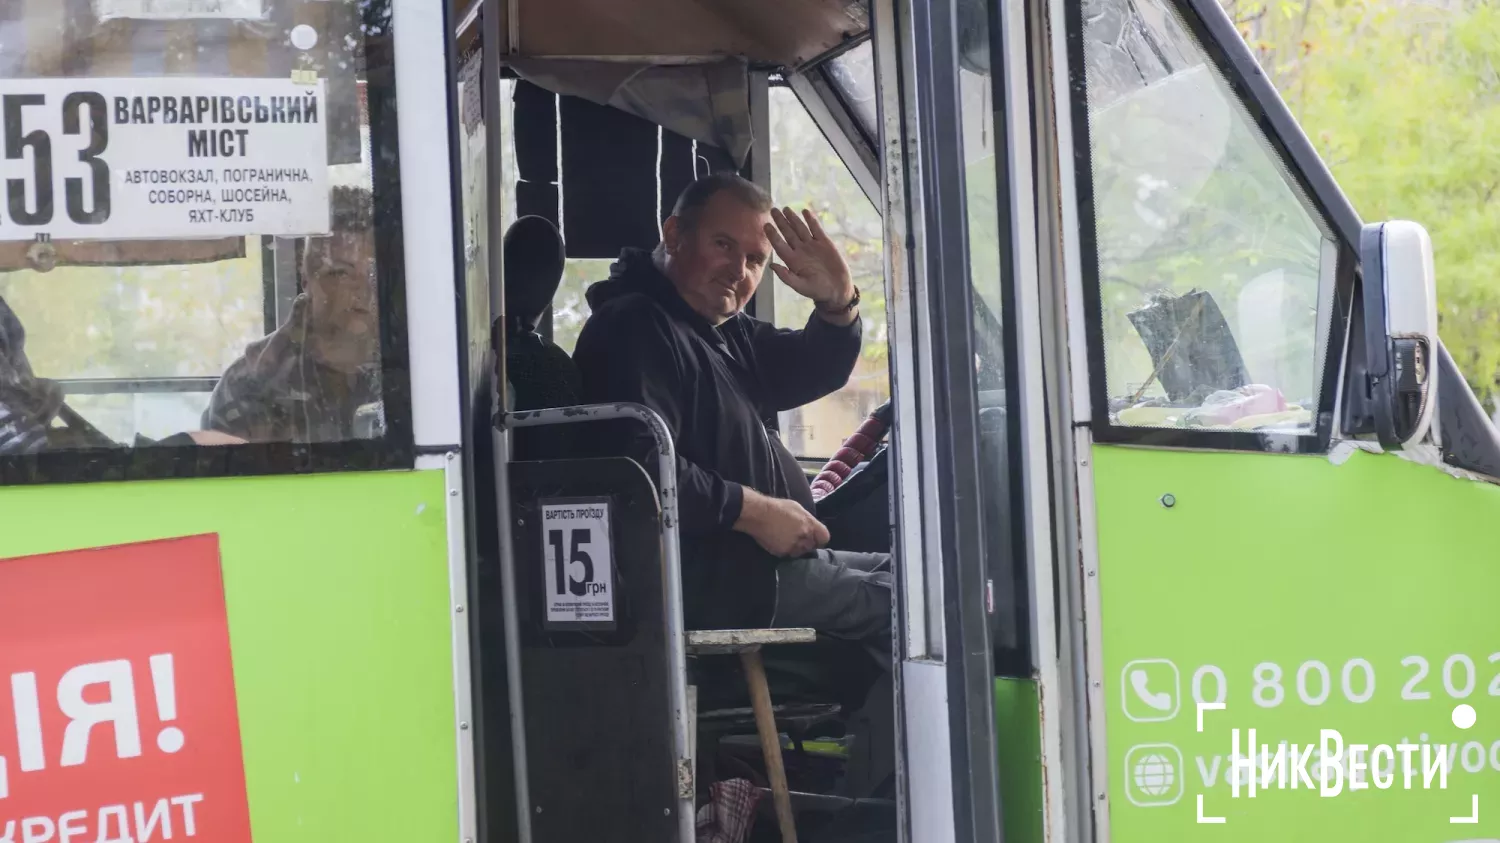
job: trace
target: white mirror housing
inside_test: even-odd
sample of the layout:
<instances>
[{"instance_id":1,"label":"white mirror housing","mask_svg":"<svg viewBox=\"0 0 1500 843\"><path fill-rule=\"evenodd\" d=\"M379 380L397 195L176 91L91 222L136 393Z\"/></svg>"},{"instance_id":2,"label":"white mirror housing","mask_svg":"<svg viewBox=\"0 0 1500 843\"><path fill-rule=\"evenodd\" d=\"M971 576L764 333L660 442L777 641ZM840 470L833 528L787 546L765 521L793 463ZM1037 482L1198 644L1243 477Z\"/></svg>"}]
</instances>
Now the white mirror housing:
<instances>
[{"instance_id":1,"label":"white mirror housing","mask_svg":"<svg viewBox=\"0 0 1500 843\"><path fill-rule=\"evenodd\" d=\"M1435 371L1438 336L1435 272L1431 238L1421 225L1405 220L1365 225L1360 246L1363 284L1366 395L1370 398L1375 431L1383 447L1397 450L1422 440L1430 430L1435 402Z\"/></svg>"}]
</instances>

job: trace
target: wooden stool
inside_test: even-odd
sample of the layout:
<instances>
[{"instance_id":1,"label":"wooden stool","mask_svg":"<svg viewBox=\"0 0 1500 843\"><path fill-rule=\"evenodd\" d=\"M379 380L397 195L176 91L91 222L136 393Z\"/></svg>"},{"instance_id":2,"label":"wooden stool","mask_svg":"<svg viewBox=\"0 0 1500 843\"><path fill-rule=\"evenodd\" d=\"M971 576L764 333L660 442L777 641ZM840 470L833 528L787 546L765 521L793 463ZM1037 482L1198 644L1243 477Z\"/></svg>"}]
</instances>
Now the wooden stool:
<instances>
[{"instance_id":1,"label":"wooden stool","mask_svg":"<svg viewBox=\"0 0 1500 843\"><path fill-rule=\"evenodd\" d=\"M763 646L815 643L816 631L807 628L690 631L686 635L687 655L739 655L749 690L751 703L783 843L796 843L797 837L788 784L786 779L780 737L777 727L761 652ZM692 706L692 729L696 734L696 692L689 694Z\"/></svg>"}]
</instances>

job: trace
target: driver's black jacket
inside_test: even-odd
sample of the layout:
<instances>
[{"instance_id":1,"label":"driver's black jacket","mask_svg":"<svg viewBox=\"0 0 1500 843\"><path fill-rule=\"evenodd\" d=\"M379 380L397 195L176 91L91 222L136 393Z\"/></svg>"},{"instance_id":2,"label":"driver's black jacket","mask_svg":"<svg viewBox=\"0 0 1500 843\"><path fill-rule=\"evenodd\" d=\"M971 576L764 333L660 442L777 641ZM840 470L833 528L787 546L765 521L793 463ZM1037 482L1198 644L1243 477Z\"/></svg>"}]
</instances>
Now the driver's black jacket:
<instances>
[{"instance_id":1,"label":"driver's black jacket","mask_svg":"<svg viewBox=\"0 0 1500 843\"><path fill-rule=\"evenodd\" d=\"M836 327L813 315L803 330L780 329L740 313L716 328L686 305L646 251L627 249L612 267L610 279L592 285L586 294L592 312L577 342L574 359L580 371L583 396L587 403L636 402L651 408L662 417L675 436L686 619L691 629L767 626L773 619L776 591L776 561L751 538L732 529L740 514L744 485L770 496L794 499L813 512L814 504L806 477L774 432L776 414L811 402L843 387L852 372L861 348L861 322ZM641 424L617 425L599 441L602 452L629 454L655 475L657 462L653 440Z\"/></svg>"}]
</instances>

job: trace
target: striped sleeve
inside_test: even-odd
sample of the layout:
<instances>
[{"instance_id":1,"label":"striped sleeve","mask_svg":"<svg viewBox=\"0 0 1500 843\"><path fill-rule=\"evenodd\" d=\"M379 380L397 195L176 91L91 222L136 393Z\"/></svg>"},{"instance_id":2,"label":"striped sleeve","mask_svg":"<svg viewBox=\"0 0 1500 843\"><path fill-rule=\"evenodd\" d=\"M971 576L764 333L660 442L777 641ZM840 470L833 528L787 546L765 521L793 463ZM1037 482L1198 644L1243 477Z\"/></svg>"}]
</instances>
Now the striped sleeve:
<instances>
[{"instance_id":1,"label":"striped sleeve","mask_svg":"<svg viewBox=\"0 0 1500 843\"><path fill-rule=\"evenodd\" d=\"M22 413L13 410L7 405L0 402L0 456L33 454L44 450L47 441L45 427L28 418Z\"/></svg>"}]
</instances>

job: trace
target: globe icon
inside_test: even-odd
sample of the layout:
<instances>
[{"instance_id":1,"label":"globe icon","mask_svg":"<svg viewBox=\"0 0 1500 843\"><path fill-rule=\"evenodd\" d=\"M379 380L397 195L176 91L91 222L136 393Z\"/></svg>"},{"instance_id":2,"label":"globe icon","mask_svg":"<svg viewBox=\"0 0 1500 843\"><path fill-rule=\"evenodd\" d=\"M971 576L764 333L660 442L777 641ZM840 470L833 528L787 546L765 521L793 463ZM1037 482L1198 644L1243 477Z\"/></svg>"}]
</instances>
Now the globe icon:
<instances>
[{"instance_id":1,"label":"globe icon","mask_svg":"<svg viewBox=\"0 0 1500 843\"><path fill-rule=\"evenodd\" d=\"M1144 795L1154 797L1162 797L1169 793L1175 782L1176 769L1172 761L1162 754L1152 752L1144 755L1136 762L1133 772L1134 782L1137 790Z\"/></svg>"}]
</instances>

